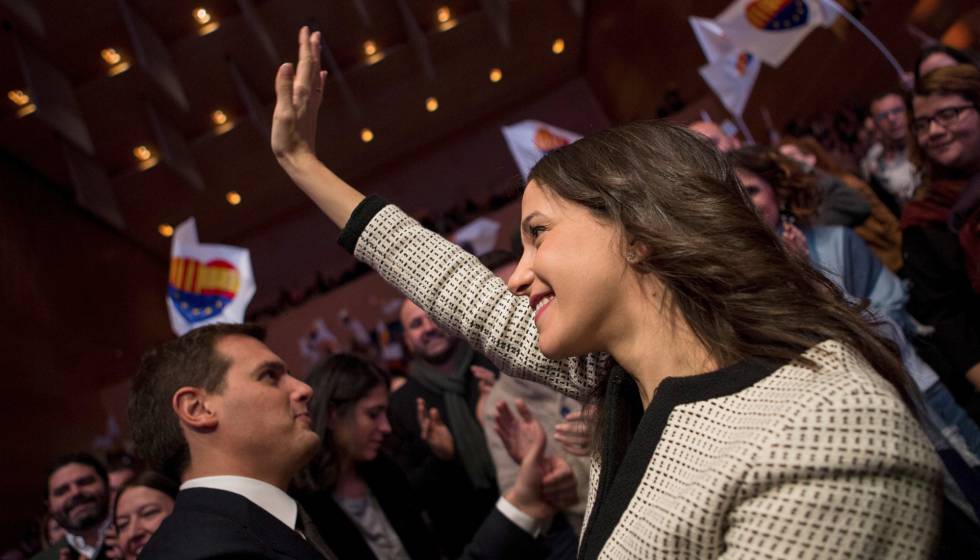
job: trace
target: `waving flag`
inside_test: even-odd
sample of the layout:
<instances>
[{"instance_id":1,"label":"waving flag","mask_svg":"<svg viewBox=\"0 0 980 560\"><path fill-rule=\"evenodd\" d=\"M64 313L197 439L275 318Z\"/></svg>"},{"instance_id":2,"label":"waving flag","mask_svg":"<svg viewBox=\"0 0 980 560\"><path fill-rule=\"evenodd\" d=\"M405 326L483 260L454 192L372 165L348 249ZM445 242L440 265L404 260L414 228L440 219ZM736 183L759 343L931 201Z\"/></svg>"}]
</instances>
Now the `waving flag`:
<instances>
[{"instance_id":1,"label":"waving flag","mask_svg":"<svg viewBox=\"0 0 980 560\"><path fill-rule=\"evenodd\" d=\"M698 72L715 93L729 112L734 116L739 117L743 112L761 68L761 64L758 58L745 51L733 51L715 62L701 67Z\"/></svg>"},{"instance_id":2,"label":"waving flag","mask_svg":"<svg viewBox=\"0 0 980 560\"><path fill-rule=\"evenodd\" d=\"M526 178L532 168L546 153L580 139L581 135L534 120L526 120L511 125L502 127L502 133L522 176Z\"/></svg>"},{"instance_id":3,"label":"waving flag","mask_svg":"<svg viewBox=\"0 0 980 560\"><path fill-rule=\"evenodd\" d=\"M709 63L714 63L735 49L735 45L718 24L713 20L694 16L690 16L689 21L696 38Z\"/></svg>"},{"instance_id":4,"label":"waving flag","mask_svg":"<svg viewBox=\"0 0 980 560\"><path fill-rule=\"evenodd\" d=\"M778 67L812 30L823 23L824 12L818 0L737 0L714 20L721 29L739 49L750 52L771 66Z\"/></svg>"},{"instance_id":5,"label":"waving flag","mask_svg":"<svg viewBox=\"0 0 980 560\"><path fill-rule=\"evenodd\" d=\"M177 227L173 237L167 295L166 299L172 328L178 336L198 327L212 323L243 323L246 307L255 293L255 284L248 249L230 246L198 243L195 219L190 218Z\"/></svg>"}]
</instances>

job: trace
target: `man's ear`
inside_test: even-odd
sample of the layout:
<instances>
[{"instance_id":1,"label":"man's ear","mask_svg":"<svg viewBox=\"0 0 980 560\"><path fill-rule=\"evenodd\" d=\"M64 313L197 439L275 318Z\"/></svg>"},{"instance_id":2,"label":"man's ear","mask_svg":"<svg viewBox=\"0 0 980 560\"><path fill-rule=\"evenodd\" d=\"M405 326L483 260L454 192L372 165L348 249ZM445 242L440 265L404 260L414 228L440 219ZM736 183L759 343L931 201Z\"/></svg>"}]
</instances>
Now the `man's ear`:
<instances>
[{"instance_id":1,"label":"man's ear","mask_svg":"<svg viewBox=\"0 0 980 560\"><path fill-rule=\"evenodd\" d=\"M209 402L207 392L201 388L193 387L182 387L174 393L172 400L172 406L181 423L197 431L210 431L218 426L218 417Z\"/></svg>"}]
</instances>

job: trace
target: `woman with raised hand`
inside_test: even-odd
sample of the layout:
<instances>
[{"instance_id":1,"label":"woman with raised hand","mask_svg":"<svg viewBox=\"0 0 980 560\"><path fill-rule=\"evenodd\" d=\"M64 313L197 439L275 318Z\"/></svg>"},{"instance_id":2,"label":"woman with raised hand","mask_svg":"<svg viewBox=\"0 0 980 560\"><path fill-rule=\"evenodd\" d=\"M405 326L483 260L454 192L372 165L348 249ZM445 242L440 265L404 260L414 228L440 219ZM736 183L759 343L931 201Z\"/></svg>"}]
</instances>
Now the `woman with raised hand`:
<instances>
[{"instance_id":1,"label":"woman with raised hand","mask_svg":"<svg viewBox=\"0 0 980 560\"><path fill-rule=\"evenodd\" d=\"M603 131L550 153L532 170L522 203L523 256L507 287L474 258L378 198L363 196L327 169L314 155L315 122L325 75L319 69L320 36L300 31L299 63L279 70L271 147L285 171L342 230L340 242L448 328L466 339L508 373L545 383L574 397L594 397L599 406L590 496L580 549L581 558L848 557L930 557L939 530L939 463L907 406L901 362L890 345L874 334L832 283L787 251L778 237L764 225L740 189L734 172L721 154L687 131L664 123L636 123Z\"/></svg>"}]
</instances>

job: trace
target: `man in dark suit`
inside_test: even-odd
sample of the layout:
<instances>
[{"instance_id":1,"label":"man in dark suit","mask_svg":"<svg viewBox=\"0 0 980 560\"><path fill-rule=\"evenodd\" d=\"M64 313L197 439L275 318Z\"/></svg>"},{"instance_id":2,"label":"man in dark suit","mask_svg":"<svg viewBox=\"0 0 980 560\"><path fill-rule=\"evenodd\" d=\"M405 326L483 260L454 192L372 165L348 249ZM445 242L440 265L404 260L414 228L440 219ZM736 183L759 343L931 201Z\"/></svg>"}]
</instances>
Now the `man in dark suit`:
<instances>
[{"instance_id":1,"label":"man in dark suit","mask_svg":"<svg viewBox=\"0 0 980 560\"><path fill-rule=\"evenodd\" d=\"M173 513L163 523L142 552L141 559L258 558L320 560L334 557L286 489L291 479L313 454L320 441L311 429L307 406L313 390L290 374L284 362L262 343L264 332L258 326L220 324L198 328L145 354L135 379L129 405L130 420L138 453L154 468L182 482Z\"/></svg>"}]
</instances>

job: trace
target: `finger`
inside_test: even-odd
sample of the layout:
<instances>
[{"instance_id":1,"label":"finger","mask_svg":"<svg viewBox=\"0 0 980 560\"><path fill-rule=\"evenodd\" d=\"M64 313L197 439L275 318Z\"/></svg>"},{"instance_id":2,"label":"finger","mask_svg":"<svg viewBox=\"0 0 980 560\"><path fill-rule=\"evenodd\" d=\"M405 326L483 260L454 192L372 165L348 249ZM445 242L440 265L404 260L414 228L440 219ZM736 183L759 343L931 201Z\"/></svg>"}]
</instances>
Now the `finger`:
<instances>
[{"instance_id":1,"label":"finger","mask_svg":"<svg viewBox=\"0 0 980 560\"><path fill-rule=\"evenodd\" d=\"M425 401L421 398L417 398L416 401L417 417L419 425L424 430L427 425L427 420L425 409Z\"/></svg>"},{"instance_id":2,"label":"finger","mask_svg":"<svg viewBox=\"0 0 980 560\"><path fill-rule=\"evenodd\" d=\"M303 26L300 30L298 38L298 59L297 63L296 76L293 87L293 101L295 106L299 107L305 104L308 99L312 85L311 76L313 62L310 44L310 31L307 26Z\"/></svg>"},{"instance_id":3,"label":"finger","mask_svg":"<svg viewBox=\"0 0 980 560\"><path fill-rule=\"evenodd\" d=\"M294 113L293 96L293 85L295 77L295 69L292 63L285 63L279 67L275 81L276 100L275 113L285 116L290 116Z\"/></svg>"},{"instance_id":4,"label":"finger","mask_svg":"<svg viewBox=\"0 0 980 560\"><path fill-rule=\"evenodd\" d=\"M515 407L522 418L524 420L528 422L534 421L534 417L523 399L515 399Z\"/></svg>"},{"instance_id":5,"label":"finger","mask_svg":"<svg viewBox=\"0 0 980 560\"><path fill-rule=\"evenodd\" d=\"M429 409L429 418L433 425L434 426L439 426L443 425L440 413L438 409L434 407Z\"/></svg>"},{"instance_id":6,"label":"finger","mask_svg":"<svg viewBox=\"0 0 980 560\"><path fill-rule=\"evenodd\" d=\"M582 417L582 412L580 411L573 411L568 414L563 418L568 422L581 419Z\"/></svg>"}]
</instances>

